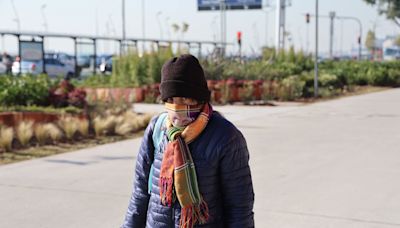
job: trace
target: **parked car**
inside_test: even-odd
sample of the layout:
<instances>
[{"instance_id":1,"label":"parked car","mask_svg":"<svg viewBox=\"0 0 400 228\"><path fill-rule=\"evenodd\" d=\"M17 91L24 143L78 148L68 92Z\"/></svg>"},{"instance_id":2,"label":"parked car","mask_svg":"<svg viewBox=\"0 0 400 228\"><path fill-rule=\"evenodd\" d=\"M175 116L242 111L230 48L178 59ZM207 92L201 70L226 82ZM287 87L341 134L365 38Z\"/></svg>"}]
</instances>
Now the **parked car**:
<instances>
[{"instance_id":1,"label":"parked car","mask_svg":"<svg viewBox=\"0 0 400 228\"><path fill-rule=\"evenodd\" d=\"M112 56L102 62L99 67L100 71L100 72L104 74L108 72L112 72L112 60L113 60Z\"/></svg>"},{"instance_id":2,"label":"parked car","mask_svg":"<svg viewBox=\"0 0 400 228\"><path fill-rule=\"evenodd\" d=\"M62 77L69 76L73 76L74 74L74 67L71 66L63 63L56 59L50 59L52 58L48 59L45 59L45 61L46 73L51 77L64 76ZM25 74L31 74L35 75L39 74L43 72L43 64L42 60L40 61L26 61L22 60L22 62L18 61L14 61L12 68L12 73L15 75L20 73ZM20 70L20 63L21 65L21 73Z\"/></svg>"},{"instance_id":3,"label":"parked car","mask_svg":"<svg viewBox=\"0 0 400 228\"><path fill-rule=\"evenodd\" d=\"M83 68L87 68L90 67L91 63L91 57L88 55L78 55L77 58L78 66Z\"/></svg>"},{"instance_id":4,"label":"parked car","mask_svg":"<svg viewBox=\"0 0 400 228\"><path fill-rule=\"evenodd\" d=\"M1 61L0 63L0 74L5 74L6 72L6 67Z\"/></svg>"},{"instance_id":5,"label":"parked car","mask_svg":"<svg viewBox=\"0 0 400 228\"><path fill-rule=\"evenodd\" d=\"M113 57L113 55L109 54L101 54L97 56L96 57L96 67L98 67L103 63L107 61L109 59Z\"/></svg>"},{"instance_id":6,"label":"parked car","mask_svg":"<svg viewBox=\"0 0 400 228\"><path fill-rule=\"evenodd\" d=\"M75 65L75 61L74 56L65 53L59 52L49 53L49 52L45 54L45 58L48 59L56 59L63 63L67 65L71 65L73 68Z\"/></svg>"}]
</instances>

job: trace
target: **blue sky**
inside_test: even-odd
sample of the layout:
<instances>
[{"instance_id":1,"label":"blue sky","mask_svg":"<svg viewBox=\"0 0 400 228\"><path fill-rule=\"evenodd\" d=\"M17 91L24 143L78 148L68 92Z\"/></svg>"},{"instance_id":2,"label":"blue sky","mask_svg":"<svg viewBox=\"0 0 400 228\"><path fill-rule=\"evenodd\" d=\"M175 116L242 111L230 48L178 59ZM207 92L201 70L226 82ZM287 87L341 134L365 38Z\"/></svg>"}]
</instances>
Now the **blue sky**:
<instances>
[{"instance_id":1,"label":"blue sky","mask_svg":"<svg viewBox=\"0 0 400 228\"><path fill-rule=\"evenodd\" d=\"M47 20L49 32L56 32L78 34L121 35L121 0L70 0L66 1L56 0L14 0L19 15L22 31L44 31L41 7L45 3L44 13ZM197 0L145 0L145 29L147 38L175 38L179 35L174 33L171 27L173 23L181 24L185 22L189 24L189 29L183 38L193 40L218 40L220 36L219 27L219 11L209 12L197 12ZM269 45L274 44L275 18L275 13L273 9L268 8L261 10L237 11L227 12L227 40L235 43L236 31L243 31L243 48L246 53L257 52L267 41ZM375 8L367 5L361 0L320 0L320 14L326 15L331 11L336 11L337 15L344 16L352 16L360 18L363 24L364 38L368 30L373 28L375 23L378 36L383 37L387 35L397 35L400 29L382 16L378 16ZM307 12L314 13L315 0L292 0L292 4L287 10L287 19L286 28L292 35L295 49L306 49L307 28L303 14ZM342 52L344 53L357 46L358 26L355 22L349 21L342 22L336 21L335 28L334 49L337 53ZM126 0L126 20L127 36L134 37L142 37L142 0ZM18 27L14 21L15 15L12 7L11 0L0 0L0 29L14 30ZM325 19L320 19L320 52L327 52L329 43L329 21ZM73 47L72 41L60 39L50 39L47 44L49 49L71 52ZM12 52L16 50L16 39L9 37L1 41L6 49ZM308 33L310 44L309 50L312 51L314 46L314 21L312 17ZM99 52L112 51L117 45L102 43L99 48ZM238 47L233 47L229 50L234 51ZM274 6L276 0L270 0Z\"/></svg>"}]
</instances>

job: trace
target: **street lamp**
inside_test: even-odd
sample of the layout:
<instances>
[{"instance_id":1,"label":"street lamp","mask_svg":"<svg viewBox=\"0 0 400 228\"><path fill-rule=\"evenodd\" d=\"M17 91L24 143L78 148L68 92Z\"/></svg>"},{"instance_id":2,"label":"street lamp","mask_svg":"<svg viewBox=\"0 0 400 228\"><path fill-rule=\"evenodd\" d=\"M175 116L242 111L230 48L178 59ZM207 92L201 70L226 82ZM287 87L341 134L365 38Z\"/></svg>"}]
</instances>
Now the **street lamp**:
<instances>
[{"instance_id":1,"label":"street lamp","mask_svg":"<svg viewBox=\"0 0 400 228\"><path fill-rule=\"evenodd\" d=\"M163 32L162 27L159 16L163 13L160 11L158 11L156 15L156 18L159 26L160 32L160 39L163 39Z\"/></svg>"},{"instance_id":2,"label":"street lamp","mask_svg":"<svg viewBox=\"0 0 400 228\"><path fill-rule=\"evenodd\" d=\"M217 21L218 16L214 16L211 22L210 26L213 33L213 40L214 42L217 41L217 33L218 29L216 23L216 19Z\"/></svg>"},{"instance_id":3,"label":"street lamp","mask_svg":"<svg viewBox=\"0 0 400 228\"><path fill-rule=\"evenodd\" d=\"M143 44L142 48L143 46L143 54L145 50L145 41L144 43L145 39L145 2L146 1L142 0L142 33L143 41L142 46Z\"/></svg>"},{"instance_id":4,"label":"street lamp","mask_svg":"<svg viewBox=\"0 0 400 228\"><path fill-rule=\"evenodd\" d=\"M21 28L20 25L20 21L17 10L16 8L13 0L10 0L12 5L15 16L15 19L12 20L15 21L17 24L17 28L19 32Z\"/></svg>"},{"instance_id":5,"label":"street lamp","mask_svg":"<svg viewBox=\"0 0 400 228\"><path fill-rule=\"evenodd\" d=\"M315 39L316 37L315 46L315 57L314 66L315 70L314 75L314 97L317 98L318 96L318 52L319 32L319 7L318 0L316 0L315 10L316 12L316 30Z\"/></svg>"},{"instance_id":6,"label":"street lamp","mask_svg":"<svg viewBox=\"0 0 400 228\"><path fill-rule=\"evenodd\" d=\"M125 16L125 0L122 0L122 48L123 46L122 51L125 51L125 47L126 33Z\"/></svg>"},{"instance_id":7,"label":"street lamp","mask_svg":"<svg viewBox=\"0 0 400 228\"><path fill-rule=\"evenodd\" d=\"M166 29L167 33L168 39L171 39L170 26L169 21L170 17L166 17L165 22Z\"/></svg>"},{"instance_id":8,"label":"street lamp","mask_svg":"<svg viewBox=\"0 0 400 228\"><path fill-rule=\"evenodd\" d=\"M46 7L46 4L42 4L44 5L41 5L41 12L43 20L43 24L45 32L48 32L48 27L47 20L45 15L45 11L44 11Z\"/></svg>"}]
</instances>

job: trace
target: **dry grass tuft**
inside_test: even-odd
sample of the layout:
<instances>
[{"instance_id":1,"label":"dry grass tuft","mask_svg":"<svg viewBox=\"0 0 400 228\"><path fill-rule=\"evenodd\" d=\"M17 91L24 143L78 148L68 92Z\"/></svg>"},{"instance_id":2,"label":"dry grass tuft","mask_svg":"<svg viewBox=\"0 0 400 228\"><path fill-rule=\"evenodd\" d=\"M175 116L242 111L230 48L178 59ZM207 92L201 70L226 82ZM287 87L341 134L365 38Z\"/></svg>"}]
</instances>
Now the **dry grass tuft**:
<instances>
[{"instance_id":1,"label":"dry grass tuft","mask_svg":"<svg viewBox=\"0 0 400 228\"><path fill-rule=\"evenodd\" d=\"M67 139L72 140L78 130L79 120L79 119L67 116L63 116L59 121L59 125L64 132Z\"/></svg>"},{"instance_id":2,"label":"dry grass tuft","mask_svg":"<svg viewBox=\"0 0 400 228\"><path fill-rule=\"evenodd\" d=\"M18 142L19 141L23 147L27 146L32 138L34 133L33 130L33 122L31 121L23 121L18 125L16 130Z\"/></svg>"},{"instance_id":3,"label":"dry grass tuft","mask_svg":"<svg viewBox=\"0 0 400 228\"><path fill-rule=\"evenodd\" d=\"M131 130L135 131L139 130L140 126L139 121L141 119L139 119L137 114L130 111L127 111L124 115L124 121L125 123L129 123L132 127L133 129Z\"/></svg>"},{"instance_id":4,"label":"dry grass tuft","mask_svg":"<svg viewBox=\"0 0 400 228\"><path fill-rule=\"evenodd\" d=\"M104 118L98 117L97 116L94 120L94 128L96 136L100 136L108 134L111 134L115 132L115 128L117 121L117 117L113 115L110 115Z\"/></svg>"},{"instance_id":5,"label":"dry grass tuft","mask_svg":"<svg viewBox=\"0 0 400 228\"><path fill-rule=\"evenodd\" d=\"M138 125L139 129L145 128L149 123L151 119L153 116L153 114L143 114L136 117L138 118L137 122L138 120Z\"/></svg>"},{"instance_id":6,"label":"dry grass tuft","mask_svg":"<svg viewBox=\"0 0 400 228\"><path fill-rule=\"evenodd\" d=\"M89 133L89 121L85 119L80 119L82 120L79 120L78 130L80 134L84 137L88 137Z\"/></svg>"},{"instance_id":7,"label":"dry grass tuft","mask_svg":"<svg viewBox=\"0 0 400 228\"><path fill-rule=\"evenodd\" d=\"M51 123L47 123L49 124L45 124L44 127L48 132L49 136L52 140L54 142L55 142L59 141L62 137L63 135L60 129L55 125Z\"/></svg>"},{"instance_id":8,"label":"dry grass tuft","mask_svg":"<svg viewBox=\"0 0 400 228\"><path fill-rule=\"evenodd\" d=\"M115 129L115 133L122 136L125 136L132 132L133 132L134 128L134 126L128 122L122 122L121 124L117 125Z\"/></svg>"},{"instance_id":9,"label":"dry grass tuft","mask_svg":"<svg viewBox=\"0 0 400 228\"><path fill-rule=\"evenodd\" d=\"M14 131L12 128L8 127L0 127L0 148L1 148L6 151L11 151L12 149L12 143L14 136Z\"/></svg>"},{"instance_id":10,"label":"dry grass tuft","mask_svg":"<svg viewBox=\"0 0 400 228\"><path fill-rule=\"evenodd\" d=\"M36 124L34 130L35 137L40 145L42 145L46 144L46 143L50 136L49 137L49 132L46 128L44 124Z\"/></svg>"}]
</instances>

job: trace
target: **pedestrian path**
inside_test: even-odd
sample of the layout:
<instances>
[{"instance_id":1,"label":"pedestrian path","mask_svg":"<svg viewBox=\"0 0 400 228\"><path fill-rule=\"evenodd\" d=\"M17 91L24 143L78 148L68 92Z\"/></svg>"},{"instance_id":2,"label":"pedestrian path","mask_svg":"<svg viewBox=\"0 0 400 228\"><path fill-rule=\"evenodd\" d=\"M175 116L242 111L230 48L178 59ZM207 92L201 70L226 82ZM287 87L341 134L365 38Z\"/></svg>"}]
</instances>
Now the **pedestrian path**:
<instances>
[{"instance_id":1,"label":"pedestrian path","mask_svg":"<svg viewBox=\"0 0 400 228\"><path fill-rule=\"evenodd\" d=\"M252 107L246 106L216 106L215 108L236 124L246 137L250 151L251 167L256 196L255 211L256 227L289 228L353 228L400 227L400 127L400 88L387 91L340 99L308 105L277 107L263 106ZM132 182L135 159L140 143L140 139L134 139L44 158L7 165L0 166L0 228L73 228L88 227L103 228L118 227L122 222L132 187ZM161 112L164 108L160 105L147 105L141 104L134 107L136 111L149 112Z\"/></svg>"}]
</instances>

